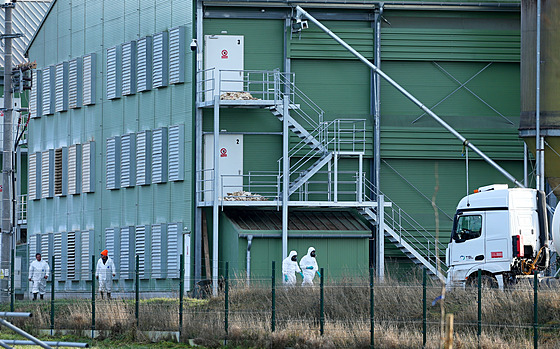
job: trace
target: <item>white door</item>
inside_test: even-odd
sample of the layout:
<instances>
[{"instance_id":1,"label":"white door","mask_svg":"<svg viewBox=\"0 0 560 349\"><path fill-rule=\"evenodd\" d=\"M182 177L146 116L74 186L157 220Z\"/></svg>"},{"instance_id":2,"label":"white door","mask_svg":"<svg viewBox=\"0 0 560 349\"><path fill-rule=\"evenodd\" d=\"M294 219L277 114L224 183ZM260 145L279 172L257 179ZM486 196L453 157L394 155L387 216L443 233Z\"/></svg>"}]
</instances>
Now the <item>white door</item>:
<instances>
[{"instance_id":1,"label":"white door","mask_svg":"<svg viewBox=\"0 0 560 349\"><path fill-rule=\"evenodd\" d=\"M204 66L207 71L204 78L206 82L204 88L206 92L205 100L207 101L212 99L214 95L225 92L232 91L243 91L244 50L244 36L222 35L206 35L205 39L204 60L205 58ZM220 78L220 86L215 82ZM207 70L211 68L215 68L213 72Z\"/></svg>"},{"instance_id":2,"label":"white door","mask_svg":"<svg viewBox=\"0 0 560 349\"><path fill-rule=\"evenodd\" d=\"M451 264L455 266L460 265L485 263L485 233L484 224L486 212L482 211L475 211L462 214L457 217L452 237L452 241L450 254Z\"/></svg>"},{"instance_id":3,"label":"white door","mask_svg":"<svg viewBox=\"0 0 560 349\"><path fill-rule=\"evenodd\" d=\"M219 174L218 179L219 189L218 194L220 198L231 193L243 190L243 134L228 134L219 136ZM212 174L209 170L214 168L214 154L213 147L214 137L211 133L204 136L204 162L205 196L204 201L211 201L213 197L206 195L211 193L213 184L211 183Z\"/></svg>"},{"instance_id":4,"label":"white door","mask_svg":"<svg viewBox=\"0 0 560 349\"><path fill-rule=\"evenodd\" d=\"M488 211L486 214L486 221L485 225L486 231L486 248L485 259L487 263L494 262L503 262L511 260L512 249L510 229L509 228L510 221L509 220L509 212L506 210L502 211Z\"/></svg>"}]
</instances>

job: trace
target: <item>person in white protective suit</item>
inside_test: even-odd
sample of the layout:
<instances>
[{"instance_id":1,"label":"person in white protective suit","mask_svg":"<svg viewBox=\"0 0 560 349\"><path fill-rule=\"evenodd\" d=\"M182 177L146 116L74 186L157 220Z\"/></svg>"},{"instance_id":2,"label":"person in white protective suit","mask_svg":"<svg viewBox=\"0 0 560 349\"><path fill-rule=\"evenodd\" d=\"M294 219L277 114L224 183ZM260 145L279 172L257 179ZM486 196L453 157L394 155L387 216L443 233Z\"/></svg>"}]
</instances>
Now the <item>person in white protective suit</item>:
<instances>
[{"instance_id":1,"label":"person in white protective suit","mask_svg":"<svg viewBox=\"0 0 560 349\"><path fill-rule=\"evenodd\" d=\"M32 288L33 298L34 302L37 298L37 294L40 294L40 300L44 299L44 295L46 290L46 285L50 272L50 268L47 262L43 261L40 253L36 253L36 260L32 262L29 268L29 279L32 283Z\"/></svg>"},{"instance_id":2,"label":"person in white protective suit","mask_svg":"<svg viewBox=\"0 0 560 349\"><path fill-rule=\"evenodd\" d=\"M112 279L116 274L115 266L111 258L108 257L108 250L103 250L101 253L101 257L97 263L96 273L96 277L99 281L99 289L102 300L104 296L104 292L107 292L107 298L111 300Z\"/></svg>"},{"instance_id":3,"label":"person in white protective suit","mask_svg":"<svg viewBox=\"0 0 560 349\"><path fill-rule=\"evenodd\" d=\"M282 267L283 283L288 286L294 286L296 283L296 272L303 276L297 262L297 252L292 250L289 254L289 256L284 259L282 263Z\"/></svg>"},{"instance_id":4,"label":"person in white protective suit","mask_svg":"<svg viewBox=\"0 0 560 349\"><path fill-rule=\"evenodd\" d=\"M318 269L318 265L316 259L316 252L314 247L309 247L307 254L301 259L299 264L301 269L303 273L303 279L302 286L313 286L313 280L316 272L319 276L321 276Z\"/></svg>"}]
</instances>

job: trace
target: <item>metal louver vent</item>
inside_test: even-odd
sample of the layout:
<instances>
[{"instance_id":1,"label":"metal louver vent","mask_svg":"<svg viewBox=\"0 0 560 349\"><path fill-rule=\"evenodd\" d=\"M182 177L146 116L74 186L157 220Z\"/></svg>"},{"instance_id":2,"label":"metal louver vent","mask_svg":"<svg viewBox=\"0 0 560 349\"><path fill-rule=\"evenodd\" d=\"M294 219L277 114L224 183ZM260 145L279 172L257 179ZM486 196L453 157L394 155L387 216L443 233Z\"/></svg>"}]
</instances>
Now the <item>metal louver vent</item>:
<instances>
[{"instance_id":1,"label":"metal louver vent","mask_svg":"<svg viewBox=\"0 0 560 349\"><path fill-rule=\"evenodd\" d=\"M151 166L151 154L150 150L151 142L151 130L146 130L137 133L136 138L136 185L145 185L150 184Z\"/></svg>"},{"instance_id":2,"label":"metal louver vent","mask_svg":"<svg viewBox=\"0 0 560 349\"><path fill-rule=\"evenodd\" d=\"M30 200L35 200L40 199L40 186L38 189L38 181L40 181L40 173L37 167L38 162L37 161L37 153L30 153L28 157L29 164L28 165L28 196ZM40 155L39 158L40 161Z\"/></svg>"},{"instance_id":3,"label":"metal louver vent","mask_svg":"<svg viewBox=\"0 0 560 349\"><path fill-rule=\"evenodd\" d=\"M119 162L120 158L120 137L116 136L107 139L106 144L107 149L106 152L106 189L118 189L120 186L120 166Z\"/></svg>"},{"instance_id":4,"label":"metal louver vent","mask_svg":"<svg viewBox=\"0 0 560 349\"><path fill-rule=\"evenodd\" d=\"M90 280L92 275L91 266L91 261L90 238L90 231L82 231L81 234L81 242L80 246L81 254L80 256L81 260L81 280Z\"/></svg>"},{"instance_id":5,"label":"metal louver vent","mask_svg":"<svg viewBox=\"0 0 560 349\"><path fill-rule=\"evenodd\" d=\"M137 92L139 92L151 90L152 86L152 37L149 36L142 38L137 41Z\"/></svg>"},{"instance_id":6,"label":"metal louver vent","mask_svg":"<svg viewBox=\"0 0 560 349\"><path fill-rule=\"evenodd\" d=\"M52 235L52 233L50 234L42 234L41 236L40 249L41 256L43 260L47 261L51 260L49 258L51 255L51 251L49 243L50 242L49 235L53 236Z\"/></svg>"},{"instance_id":7,"label":"metal louver vent","mask_svg":"<svg viewBox=\"0 0 560 349\"><path fill-rule=\"evenodd\" d=\"M136 134L126 134L121 136L121 162L120 166L121 174L121 187L131 187L135 185L135 166Z\"/></svg>"},{"instance_id":8,"label":"metal louver vent","mask_svg":"<svg viewBox=\"0 0 560 349\"><path fill-rule=\"evenodd\" d=\"M180 181L184 179L184 125L180 124L180 125L169 126L169 154L168 165L169 181Z\"/></svg>"},{"instance_id":9,"label":"metal louver vent","mask_svg":"<svg viewBox=\"0 0 560 349\"><path fill-rule=\"evenodd\" d=\"M76 108L80 108L82 105L82 94L83 90L82 85L83 75L82 58L75 58L77 59L70 60L68 66L68 107L71 109Z\"/></svg>"},{"instance_id":10,"label":"metal louver vent","mask_svg":"<svg viewBox=\"0 0 560 349\"><path fill-rule=\"evenodd\" d=\"M127 226L120 229L120 279L133 279L133 256L131 252L135 251L134 246L134 238L131 236L134 232L134 226Z\"/></svg>"},{"instance_id":11,"label":"metal louver vent","mask_svg":"<svg viewBox=\"0 0 560 349\"><path fill-rule=\"evenodd\" d=\"M54 274L55 280L61 280L62 276L62 268L61 264L62 260L62 234L60 233L55 233L54 236L54 244L53 253L55 260L54 270Z\"/></svg>"},{"instance_id":12,"label":"metal louver vent","mask_svg":"<svg viewBox=\"0 0 560 349\"><path fill-rule=\"evenodd\" d=\"M106 89L107 99L111 100L112 99L120 98L121 94L121 46L115 46L107 49L107 53L106 62L107 66L106 71Z\"/></svg>"},{"instance_id":13,"label":"metal louver vent","mask_svg":"<svg viewBox=\"0 0 560 349\"><path fill-rule=\"evenodd\" d=\"M76 234L73 232L69 232L67 235L67 277L70 281L76 279L75 270L76 272Z\"/></svg>"},{"instance_id":14,"label":"metal louver vent","mask_svg":"<svg viewBox=\"0 0 560 349\"><path fill-rule=\"evenodd\" d=\"M140 225L142 226L136 226L135 239L135 252L138 256L139 264L138 269L140 278L144 279L148 278L148 275L146 266L150 264L149 261L149 245L145 242L149 240L149 226Z\"/></svg>"},{"instance_id":15,"label":"metal louver vent","mask_svg":"<svg viewBox=\"0 0 560 349\"><path fill-rule=\"evenodd\" d=\"M168 271L167 276L169 278L179 278L179 257L182 252L180 243L181 239L180 239L182 232L182 223L169 223L167 229L168 227L167 236L167 267Z\"/></svg>"},{"instance_id":16,"label":"metal louver vent","mask_svg":"<svg viewBox=\"0 0 560 349\"><path fill-rule=\"evenodd\" d=\"M30 91L29 110L32 118L39 117L42 115L42 72L39 70L32 70L32 86Z\"/></svg>"},{"instance_id":17,"label":"metal louver vent","mask_svg":"<svg viewBox=\"0 0 560 349\"><path fill-rule=\"evenodd\" d=\"M91 141L82 145L82 193L90 193L95 191L95 141Z\"/></svg>"},{"instance_id":18,"label":"metal louver vent","mask_svg":"<svg viewBox=\"0 0 560 349\"><path fill-rule=\"evenodd\" d=\"M53 168L54 160L53 162L54 150L48 150L43 152L42 151L41 160L41 198L49 198L53 197L53 186L54 182L52 178L53 172Z\"/></svg>"},{"instance_id":19,"label":"metal louver vent","mask_svg":"<svg viewBox=\"0 0 560 349\"><path fill-rule=\"evenodd\" d=\"M185 29L184 25L179 27L176 27L169 30L169 83L172 84L184 83L185 79Z\"/></svg>"},{"instance_id":20,"label":"metal louver vent","mask_svg":"<svg viewBox=\"0 0 560 349\"><path fill-rule=\"evenodd\" d=\"M36 234L33 234L28 237L29 257L29 264L31 264L36 258L36 254L38 250L37 247L37 241L38 241L37 237L39 236L40 239L40 235Z\"/></svg>"},{"instance_id":21,"label":"metal louver vent","mask_svg":"<svg viewBox=\"0 0 560 349\"><path fill-rule=\"evenodd\" d=\"M55 111L58 112L66 111L68 108L68 62L63 62L56 65L55 78Z\"/></svg>"},{"instance_id":22,"label":"metal louver vent","mask_svg":"<svg viewBox=\"0 0 560 349\"><path fill-rule=\"evenodd\" d=\"M55 80L54 67L51 66L43 68L42 73L42 115L49 115L54 114L54 104Z\"/></svg>"},{"instance_id":23,"label":"metal louver vent","mask_svg":"<svg viewBox=\"0 0 560 349\"><path fill-rule=\"evenodd\" d=\"M120 228L105 228L105 248L108 250L111 257L115 263L119 262L120 254ZM119 275L117 272L117 278ZM118 270L120 268L115 268Z\"/></svg>"},{"instance_id":24,"label":"metal louver vent","mask_svg":"<svg viewBox=\"0 0 560 349\"><path fill-rule=\"evenodd\" d=\"M163 183L167 181L167 173L168 165L167 167L168 154L167 149L168 143L167 141L168 131L166 127L153 130L152 135L152 183Z\"/></svg>"},{"instance_id":25,"label":"metal louver vent","mask_svg":"<svg viewBox=\"0 0 560 349\"><path fill-rule=\"evenodd\" d=\"M66 147L62 147L64 148L59 148L54 151L54 192L55 196L63 196L67 195L67 184L68 180L67 175L67 160L68 156Z\"/></svg>"},{"instance_id":26,"label":"metal louver vent","mask_svg":"<svg viewBox=\"0 0 560 349\"><path fill-rule=\"evenodd\" d=\"M166 249L166 243L164 247L163 243L166 235L167 228L165 224L156 224L152 225L151 232L151 263L152 269L151 278L165 278L165 273L163 259L163 253Z\"/></svg>"},{"instance_id":27,"label":"metal louver vent","mask_svg":"<svg viewBox=\"0 0 560 349\"><path fill-rule=\"evenodd\" d=\"M156 88L164 87L168 85L168 51L169 53L168 44L168 32L163 32L153 35L153 64L152 79L153 87Z\"/></svg>"},{"instance_id":28,"label":"metal louver vent","mask_svg":"<svg viewBox=\"0 0 560 349\"><path fill-rule=\"evenodd\" d=\"M68 152L68 194L70 195L79 194L81 191L81 171L80 173L81 165L81 144L77 144L69 147Z\"/></svg>"},{"instance_id":29,"label":"metal louver vent","mask_svg":"<svg viewBox=\"0 0 560 349\"><path fill-rule=\"evenodd\" d=\"M122 95L130 95L136 93L136 60L137 56L136 49L136 41L132 41L127 43L122 44Z\"/></svg>"},{"instance_id":30,"label":"metal louver vent","mask_svg":"<svg viewBox=\"0 0 560 349\"><path fill-rule=\"evenodd\" d=\"M95 89L96 77L96 53L92 53L87 55L83 56L82 62L83 66L83 105L90 105L95 104L95 100L96 96L95 94L96 88Z\"/></svg>"}]
</instances>

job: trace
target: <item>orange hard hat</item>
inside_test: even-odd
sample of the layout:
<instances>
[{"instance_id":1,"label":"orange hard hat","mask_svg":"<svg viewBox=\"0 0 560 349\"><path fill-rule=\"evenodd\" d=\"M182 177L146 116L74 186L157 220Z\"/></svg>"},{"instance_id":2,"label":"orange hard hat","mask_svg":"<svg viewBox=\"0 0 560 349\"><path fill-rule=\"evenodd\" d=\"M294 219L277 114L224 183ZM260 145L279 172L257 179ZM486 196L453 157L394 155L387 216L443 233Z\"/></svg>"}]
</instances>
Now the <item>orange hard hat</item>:
<instances>
[{"instance_id":1,"label":"orange hard hat","mask_svg":"<svg viewBox=\"0 0 560 349\"><path fill-rule=\"evenodd\" d=\"M108 250L103 250L101 253L101 255L106 256L108 256Z\"/></svg>"}]
</instances>

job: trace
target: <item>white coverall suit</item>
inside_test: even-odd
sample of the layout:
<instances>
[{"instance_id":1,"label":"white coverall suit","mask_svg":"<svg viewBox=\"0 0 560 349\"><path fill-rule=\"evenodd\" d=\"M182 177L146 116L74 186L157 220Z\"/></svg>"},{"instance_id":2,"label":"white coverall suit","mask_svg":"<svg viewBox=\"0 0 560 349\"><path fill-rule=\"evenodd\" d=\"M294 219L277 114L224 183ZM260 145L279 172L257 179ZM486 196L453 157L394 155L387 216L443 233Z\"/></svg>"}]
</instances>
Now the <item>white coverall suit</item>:
<instances>
[{"instance_id":1,"label":"white coverall suit","mask_svg":"<svg viewBox=\"0 0 560 349\"><path fill-rule=\"evenodd\" d=\"M50 273L50 268L46 261L43 260L39 261L36 260L31 263L29 270L29 279L31 279L32 284L32 293L37 294L44 295L46 291L46 287L47 279Z\"/></svg>"},{"instance_id":2,"label":"white coverall suit","mask_svg":"<svg viewBox=\"0 0 560 349\"><path fill-rule=\"evenodd\" d=\"M104 292L111 293L112 285L112 276L116 273L115 266L111 258L109 256L104 264L102 258L99 258L96 269L96 278L98 278L99 284L99 291Z\"/></svg>"},{"instance_id":3,"label":"white coverall suit","mask_svg":"<svg viewBox=\"0 0 560 349\"><path fill-rule=\"evenodd\" d=\"M295 261L292 260L293 255L297 257L297 251L291 251L288 257L285 258L282 263L282 267L283 283L287 285L292 286L296 284L296 272L299 273L302 271L298 265L297 260Z\"/></svg>"},{"instance_id":4,"label":"white coverall suit","mask_svg":"<svg viewBox=\"0 0 560 349\"><path fill-rule=\"evenodd\" d=\"M305 285L313 286L313 280L315 275L318 271L318 265L316 261L316 258L311 256L311 252L315 251L315 247L309 247L307 254L301 259L299 264L303 274L303 279L302 286L307 286Z\"/></svg>"}]
</instances>

